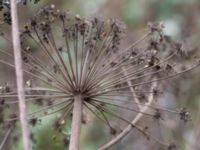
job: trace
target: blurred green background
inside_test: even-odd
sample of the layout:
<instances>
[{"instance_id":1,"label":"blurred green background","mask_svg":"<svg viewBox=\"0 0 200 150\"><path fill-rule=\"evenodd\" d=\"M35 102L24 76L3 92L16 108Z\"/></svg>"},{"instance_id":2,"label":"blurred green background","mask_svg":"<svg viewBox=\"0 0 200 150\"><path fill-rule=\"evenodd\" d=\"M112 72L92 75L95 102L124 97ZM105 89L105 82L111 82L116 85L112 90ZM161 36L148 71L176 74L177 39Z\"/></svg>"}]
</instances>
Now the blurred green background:
<instances>
[{"instance_id":1,"label":"blurred green background","mask_svg":"<svg viewBox=\"0 0 200 150\"><path fill-rule=\"evenodd\" d=\"M75 14L79 14L84 17L91 17L116 18L124 22L127 26L127 38L129 43L133 42L139 37L144 34L146 30L146 26L148 22L160 21L164 23L165 27L165 33L173 37L173 39L185 43L185 48L187 49L195 48L199 49L200 25L200 0L42 0L38 4L28 3L28 6L19 6L19 13L21 26L27 22L28 18L36 13L40 8L49 4L55 4L58 9L65 10L70 10ZM159 132L160 135L165 135L163 140L167 140L176 141L181 150L200 150L200 145L198 140L200 139L200 75L197 70L192 74L192 79L188 79L179 83L177 88L179 88L178 92L173 92L170 94L166 94L163 99L170 103L173 101L172 107L181 106L187 106L192 115L192 121L185 125L178 126L176 125L169 125L170 128L163 133L162 128L162 124L155 124L156 127L155 132ZM109 130L96 119L91 116L86 125L83 125L81 139L81 150L94 150L113 137L108 134ZM31 130L36 133L34 138L38 140L33 147L36 150L60 150L64 149L61 137L52 131L51 116L41 123L43 124ZM152 141L148 141L134 130L133 132L111 149L114 150L160 150L163 148ZM21 150L22 148L18 141L12 145L12 150ZM1 78L0 82L3 83L7 80L6 73L1 72ZM69 134L69 127L67 126L64 134ZM5 68L1 68L1 70L5 70ZM173 128L173 132L169 131Z\"/></svg>"}]
</instances>

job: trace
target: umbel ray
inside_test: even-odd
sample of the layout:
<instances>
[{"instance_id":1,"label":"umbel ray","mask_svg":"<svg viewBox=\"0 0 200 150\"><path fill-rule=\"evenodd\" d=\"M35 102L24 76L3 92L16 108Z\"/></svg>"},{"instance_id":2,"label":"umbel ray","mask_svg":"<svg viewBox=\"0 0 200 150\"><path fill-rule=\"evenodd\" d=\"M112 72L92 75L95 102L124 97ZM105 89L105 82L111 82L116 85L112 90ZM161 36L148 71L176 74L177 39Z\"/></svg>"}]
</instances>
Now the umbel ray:
<instances>
[{"instance_id":1,"label":"umbel ray","mask_svg":"<svg viewBox=\"0 0 200 150\"><path fill-rule=\"evenodd\" d=\"M199 66L199 60L192 58L189 53L184 52L180 43L176 43L163 33L163 26L161 23L149 24L146 34L126 48L122 48L121 43L125 34L124 25L120 21L112 19L105 20L96 18L92 19L87 19L83 18L78 15L73 15L69 12L62 12L54 7L54 4L41 9L24 27L20 33L23 63L23 71L26 79L25 88L27 107L36 105L35 110L29 108L28 119L30 125L35 126L42 123L42 119L53 114L58 114L54 121L54 129L63 134L63 128L68 120L72 120L71 131L69 136L65 139L69 140L69 150L79 149L80 142L81 124L88 122L85 116L89 114L93 115L103 123L105 123L114 139L99 150L107 149L120 140L133 129L139 131L144 136L157 142L167 149L172 149L176 147L174 144L166 143L157 138L150 133L147 126L136 124L144 116L157 120L162 120L162 112L172 113L177 116L184 122L188 122L189 115L185 108L173 110L160 106L156 103L159 98L165 91L167 85L173 80L181 77ZM18 103L17 96L17 89L6 84L0 87L0 121L3 139L1 145L3 146L16 127L16 123L19 119L17 111L11 111L14 106ZM7 44L6 48L0 48L1 57L0 63L14 69L12 49L12 42L7 36L7 34L2 32L1 37ZM115 128L119 121L127 125L127 128L119 130ZM123 115L127 113L133 116L131 120Z\"/></svg>"}]
</instances>

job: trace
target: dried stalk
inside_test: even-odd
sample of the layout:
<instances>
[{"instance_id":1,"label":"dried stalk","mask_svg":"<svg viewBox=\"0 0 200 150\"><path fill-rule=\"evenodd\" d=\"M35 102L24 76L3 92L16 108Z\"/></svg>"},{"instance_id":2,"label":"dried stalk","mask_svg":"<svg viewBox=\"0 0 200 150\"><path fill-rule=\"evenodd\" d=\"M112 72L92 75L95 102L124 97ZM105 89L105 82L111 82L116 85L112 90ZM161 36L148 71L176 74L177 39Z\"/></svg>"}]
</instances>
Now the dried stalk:
<instances>
[{"instance_id":1,"label":"dried stalk","mask_svg":"<svg viewBox=\"0 0 200 150\"><path fill-rule=\"evenodd\" d=\"M10 127L6 133L0 145L0 150L3 150L5 144L12 130L12 127Z\"/></svg>"},{"instance_id":2,"label":"dried stalk","mask_svg":"<svg viewBox=\"0 0 200 150\"><path fill-rule=\"evenodd\" d=\"M129 88L132 94L132 96L133 96L135 101L138 105L139 110L142 110L143 107L140 105L140 102L136 94L132 84L130 80L128 79L126 79L128 86L130 86L130 88ZM125 68L126 67L122 67L122 70L124 74L124 76L127 76L128 74Z\"/></svg>"},{"instance_id":3,"label":"dried stalk","mask_svg":"<svg viewBox=\"0 0 200 150\"><path fill-rule=\"evenodd\" d=\"M106 144L99 148L98 150L106 150L113 146L115 144L127 135L134 127L133 125L135 125L144 115L144 113L148 111L149 106L153 103L154 97L154 96L153 92L152 92L151 92L149 96L148 99L148 103L142 108L140 113L133 119L135 120L132 120L131 124L130 124L119 134ZM157 87L157 82L154 82L151 88L151 91L152 91Z\"/></svg>"},{"instance_id":4,"label":"dried stalk","mask_svg":"<svg viewBox=\"0 0 200 150\"><path fill-rule=\"evenodd\" d=\"M72 124L71 135L70 139L69 150L79 150L80 148L80 134L81 130L82 114L82 110L83 106L82 97L81 95L78 95L74 97L74 102L73 113Z\"/></svg>"},{"instance_id":5,"label":"dried stalk","mask_svg":"<svg viewBox=\"0 0 200 150\"><path fill-rule=\"evenodd\" d=\"M10 1L11 5L11 9L12 27L12 35L13 43L14 55L16 72L17 88L18 97L19 101L19 106L20 120L22 131L23 144L24 150L30 150L31 148L31 146L29 138L29 133L27 119L26 111L25 96L23 84L23 71L22 67L21 50L19 34L18 20L17 9L16 1L14 0L12 0Z\"/></svg>"}]
</instances>

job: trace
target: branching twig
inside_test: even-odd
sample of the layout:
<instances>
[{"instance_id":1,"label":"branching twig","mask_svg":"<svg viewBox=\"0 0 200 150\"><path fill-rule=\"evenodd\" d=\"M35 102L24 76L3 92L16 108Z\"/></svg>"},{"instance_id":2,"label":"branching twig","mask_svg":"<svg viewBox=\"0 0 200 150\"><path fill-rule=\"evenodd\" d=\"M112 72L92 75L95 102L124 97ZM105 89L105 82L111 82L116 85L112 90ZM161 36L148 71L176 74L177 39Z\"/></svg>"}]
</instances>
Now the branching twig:
<instances>
[{"instance_id":1,"label":"branching twig","mask_svg":"<svg viewBox=\"0 0 200 150\"><path fill-rule=\"evenodd\" d=\"M24 150L29 150L31 149L30 145L29 134L28 125L27 121L26 108L25 100L23 82L23 72L22 65L21 52L20 39L19 34L18 19L16 1L14 0L12 0L10 1L11 5L11 9L12 27L12 33L13 45L15 62L16 72L17 88L19 103L20 122L21 123L23 142Z\"/></svg>"},{"instance_id":2,"label":"branching twig","mask_svg":"<svg viewBox=\"0 0 200 150\"><path fill-rule=\"evenodd\" d=\"M140 113L134 118L134 121L133 119L130 125L129 125L119 134L106 144L98 149L99 150L106 150L111 147L127 135L134 127L133 125L137 123L144 115L144 113L148 110L149 106L153 103L154 95L154 94L155 93L151 92L149 96L148 99L148 103L142 108ZM151 88L151 91L153 91L156 87L157 86L157 82L154 82Z\"/></svg>"}]
</instances>

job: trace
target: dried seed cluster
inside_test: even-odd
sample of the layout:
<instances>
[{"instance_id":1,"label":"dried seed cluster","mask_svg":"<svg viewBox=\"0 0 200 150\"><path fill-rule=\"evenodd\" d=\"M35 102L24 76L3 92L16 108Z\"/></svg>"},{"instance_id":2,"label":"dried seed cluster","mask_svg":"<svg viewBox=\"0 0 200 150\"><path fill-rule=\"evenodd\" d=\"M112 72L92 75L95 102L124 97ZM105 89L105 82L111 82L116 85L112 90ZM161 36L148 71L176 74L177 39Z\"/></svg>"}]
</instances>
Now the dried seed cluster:
<instances>
[{"instance_id":1,"label":"dried seed cluster","mask_svg":"<svg viewBox=\"0 0 200 150\"><path fill-rule=\"evenodd\" d=\"M155 99L161 94L169 80L182 74L190 71L198 66L200 62L194 63L188 67L184 65L184 70L179 69L189 57L182 51L180 44L172 41L169 36L163 35L163 24L148 24L149 29L146 35L125 49L120 47L124 33L124 25L119 21L111 19L107 20L102 20L97 18L91 19L86 19L82 18L78 15L73 16L70 12L63 13L52 5L42 9L25 25L21 35L21 39L22 53L24 65L24 72L29 78L26 83L26 101L36 103L41 109L28 113L32 127L41 122L40 118L51 114L60 112L60 114L56 119L54 126L58 131L62 131L62 125L64 125L67 117L72 115L74 96L81 95L84 107L84 111L89 111L102 121L106 123L110 129L110 134L116 134L117 130L113 126L108 116L112 116L130 125L130 120L115 113L120 111L137 112L141 111L135 106L142 106L147 103L149 94L153 93ZM5 105L9 105L17 103L16 97L17 97L16 89L10 87L6 85L1 87L0 106ZM180 116L180 119L187 123L188 118L188 114L186 110L174 111L163 109L157 105L151 107L153 113L143 113L157 120L162 119L162 111L172 112ZM3 116L4 106L0 108L0 124L4 124L5 120ZM0 62L14 68L13 64L1 59ZM132 125L137 129L149 137L148 132L141 130L136 125ZM6 51L1 51L2 54L12 58L14 57ZM152 88L152 83L158 82L157 88ZM17 120L17 117L7 119L7 122ZM68 143L65 136L64 143ZM83 124L87 121L83 118ZM7 39L3 34L2 38ZM174 145L168 148L173 149Z\"/></svg>"}]
</instances>

